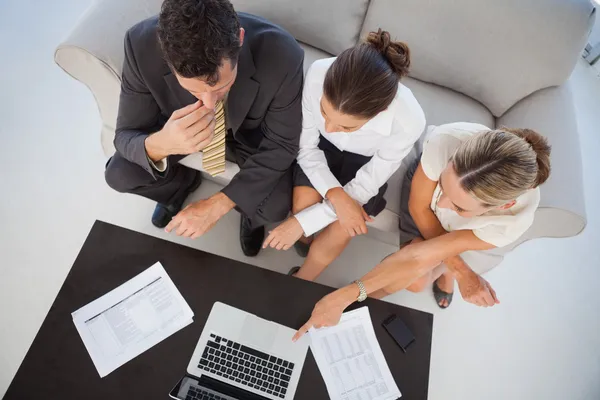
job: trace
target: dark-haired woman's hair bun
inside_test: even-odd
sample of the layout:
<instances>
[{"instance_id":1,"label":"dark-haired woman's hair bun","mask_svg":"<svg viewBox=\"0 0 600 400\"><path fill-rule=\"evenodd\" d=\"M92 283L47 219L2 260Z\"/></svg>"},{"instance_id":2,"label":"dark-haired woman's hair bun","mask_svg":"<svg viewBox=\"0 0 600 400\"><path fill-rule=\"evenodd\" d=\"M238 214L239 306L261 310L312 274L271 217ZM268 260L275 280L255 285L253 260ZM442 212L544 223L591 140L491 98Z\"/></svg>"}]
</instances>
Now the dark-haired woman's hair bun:
<instances>
[{"instance_id":1,"label":"dark-haired woman's hair bun","mask_svg":"<svg viewBox=\"0 0 600 400\"><path fill-rule=\"evenodd\" d=\"M324 95L335 109L345 114L370 119L389 107L398 93L399 81L408 74L410 63L410 56L408 46L401 42L395 42L390 39L390 33L380 30L376 32L370 32L366 40L340 53L327 71L323 85Z\"/></svg>"},{"instance_id":2,"label":"dark-haired woman's hair bun","mask_svg":"<svg viewBox=\"0 0 600 400\"><path fill-rule=\"evenodd\" d=\"M378 32L370 32L365 41L372 46L384 56L387 60L396 74L401 78L408 75L410 66L410 51L406 43L398 41L392 41L389 32L378 29Z\"/></svg>"}]
</instances>

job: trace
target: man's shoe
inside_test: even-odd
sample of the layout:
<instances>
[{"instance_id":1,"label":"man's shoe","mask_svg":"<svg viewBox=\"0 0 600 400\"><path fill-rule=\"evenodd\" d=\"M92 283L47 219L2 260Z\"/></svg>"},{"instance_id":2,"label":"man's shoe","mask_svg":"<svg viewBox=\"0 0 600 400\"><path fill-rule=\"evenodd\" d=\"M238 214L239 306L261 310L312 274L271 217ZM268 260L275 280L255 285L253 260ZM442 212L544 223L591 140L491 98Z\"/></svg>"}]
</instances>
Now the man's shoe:
<instances>
[{"instance_id":1,"label":"man's shoe","mask_svg":"<svg viewBox=\"0 0 600 400\"><path fill-rule=\"evenodd\" d=\"M242 214L241 216L240 235L240 242L243 253L248 257L252 257L256 256L259 252L263 243L265 233L264 226L254 229L251 228L251 224L249 218Z\"/></svg>"},{"instance_id":2,"label":"man's shoe","mask_svg":"<svg viewBox=\"0 0 600 400\"><path fill-rule=\"evenodd\" d=\"M182 202L178 204L168 205L157 203L151 219L153 225L158 228L165 228L176 214L181 210Z\"/></svg>"},{"instance_id":3,"label":"man's shoe","mask_svg":"<svg viewBox=\"0 0 600 400\"><path fill-rule=\"evenodd\" d=\"M169 205L157 203L151 219L153 225L159 228L165 228L173 218L181 209L188 195L196 190L200 185L202 181L202 174L198 171L193 171L195 175L191 184L185 192L182 198Z\"/></svg>"},{"instance_id":4,"label":"man's shoe","mask_svg":"<svg viewBox=\"0 0 600 400\"><path fill-rule=\"evenodd\" d=\"M297 253L300 257L306 258L309 252L311 244L304 243L299 240L295 243L294 242L294 247Z\"/></svg>"}]
</instances>

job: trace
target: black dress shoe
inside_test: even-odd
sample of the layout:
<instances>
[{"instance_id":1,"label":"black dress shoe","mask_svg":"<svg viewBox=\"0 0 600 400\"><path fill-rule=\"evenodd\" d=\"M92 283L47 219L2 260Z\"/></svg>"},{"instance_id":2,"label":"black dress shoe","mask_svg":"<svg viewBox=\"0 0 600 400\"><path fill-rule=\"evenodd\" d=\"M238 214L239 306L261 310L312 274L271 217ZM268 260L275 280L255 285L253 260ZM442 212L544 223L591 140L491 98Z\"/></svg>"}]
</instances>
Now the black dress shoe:
<instances>
[{"instance_id":1,"label":"black dress shoe","mask_svg":"<svg viewBox=\"0 0 600 400\"><path fill-rule=\"evenodd\" d=\"M251 228L251 224L249 218L242 214L241 218L240 233L240 242L243 253L248 257L252 257L256 256L259 252L263 243L265 233L264 226L254 229Z\"/></svg>"},{"instance_id":2,"label":"black dress shoe","mask_svg":"<svg viewBox=\"0 0 600 400\"><path fill-rule=\"evenodd\" d=\"M163 204L157 203L151 219L153 225L159 228L165 228L169 223L172 219L181 209L182 204L165 205Z\"/></svg>"},{"instance_id":3,"label":"black dress shoe","mask_svg":"<svg viewBox=\"0 0 600 400\"><path fill-rule=\"evenodd\" d=\"M178 199L173 203L168 205L159 203L156 206L151 219L153 225L159 228L165 228L173 218L181 209L188 195L196 190L200 185L202 181L202 174L198 171L193 171L195 175L190 186L185 190L183 198Z\"/></svg>"},{"instance_id":4,"label":"black dress shoe","mask_svg":"<svg viewBox=\"0 0 600 400\"><path fill-rule=\"evenodd\" d=\"M298 240L295 244L294 242L294 247L298 255L304 258L306 258L309 252L310 248L310 244L305 243Z\"/></svg>"}]
</instances>

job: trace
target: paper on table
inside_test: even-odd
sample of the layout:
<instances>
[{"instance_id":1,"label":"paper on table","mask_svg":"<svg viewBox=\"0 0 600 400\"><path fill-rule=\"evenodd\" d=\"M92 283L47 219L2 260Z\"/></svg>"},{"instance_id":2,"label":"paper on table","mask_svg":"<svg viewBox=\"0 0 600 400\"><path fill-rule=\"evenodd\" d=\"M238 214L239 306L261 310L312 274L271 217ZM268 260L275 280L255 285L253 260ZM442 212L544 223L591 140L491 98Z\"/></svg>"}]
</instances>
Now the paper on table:
<instances>
[{"instance_id":1,"label":"paper on table","mask_svg":"<svg viewBox=\"0 0 600 400\"><path fill-rule=\"evenodd\" d=\"M74 323L101 377L103 377L184 327L192 323L193 313L159 262L148 269L101 297L72 313Z\"/></svg>"},{"instance_id":2,"label":"paper on table","mask_svg":"<svg viewBox=\"0 0 600 400\"><path fill-rule=\"evenodd\" d=\"M386 362L374 332L368 308L363 307L343 314L339 324L332 327L310 330L311 343L310 347L326 385L331 400L352 400L359 399L382 400L394 400L402 396L396 384Z\"/></svg>"}]
</instances>

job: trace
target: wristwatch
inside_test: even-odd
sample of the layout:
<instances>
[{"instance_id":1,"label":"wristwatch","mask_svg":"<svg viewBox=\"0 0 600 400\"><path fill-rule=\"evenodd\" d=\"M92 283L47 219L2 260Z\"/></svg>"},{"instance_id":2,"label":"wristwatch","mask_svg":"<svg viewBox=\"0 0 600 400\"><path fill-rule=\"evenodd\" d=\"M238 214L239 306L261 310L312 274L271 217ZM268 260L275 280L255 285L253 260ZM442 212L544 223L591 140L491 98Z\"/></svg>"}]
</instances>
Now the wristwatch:
<instances>
[{"instance_id":1,"label":"wristwatch","mask_svg":"<svg viewBox=\"0 0 600 400\"><path fill-rule=\"evenodd\" d=\"M355 280L354 283L356 283L359 289L359 295L357 299L358 302L363 302L367 297L367 293L364 285L362 281L360 280Z\"/></svg>"}]
</instances>

